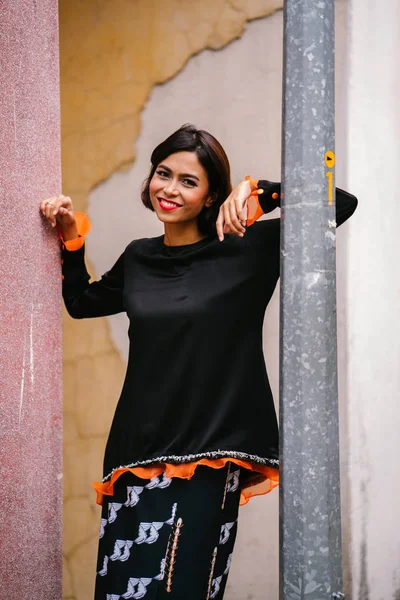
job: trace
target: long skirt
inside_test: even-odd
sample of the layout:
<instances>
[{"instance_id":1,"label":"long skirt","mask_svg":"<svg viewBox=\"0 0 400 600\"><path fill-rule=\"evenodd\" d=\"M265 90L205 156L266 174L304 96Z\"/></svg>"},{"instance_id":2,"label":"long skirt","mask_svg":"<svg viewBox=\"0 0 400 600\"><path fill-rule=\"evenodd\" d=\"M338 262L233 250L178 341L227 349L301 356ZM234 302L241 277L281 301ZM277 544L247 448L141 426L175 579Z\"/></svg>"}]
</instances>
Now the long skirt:
<instances>
[{"instance_id":1,"label":"long skirt","mask_svg":"<svg viewBox=\"0 0 400 600\"><path fill-rule=\"evenodd\" d=\"M190 480L176 478L170 479L163 474L150 480L142 479L130 473L123 474L114 484L114 496L105 496L103 501L95 595L95 600L145 599L150 600L222 600L226 586L237 530L238 511L240 496L240 468L230 462L224 468L216 469L199 465Z\"/></svg>"}]
</instances>

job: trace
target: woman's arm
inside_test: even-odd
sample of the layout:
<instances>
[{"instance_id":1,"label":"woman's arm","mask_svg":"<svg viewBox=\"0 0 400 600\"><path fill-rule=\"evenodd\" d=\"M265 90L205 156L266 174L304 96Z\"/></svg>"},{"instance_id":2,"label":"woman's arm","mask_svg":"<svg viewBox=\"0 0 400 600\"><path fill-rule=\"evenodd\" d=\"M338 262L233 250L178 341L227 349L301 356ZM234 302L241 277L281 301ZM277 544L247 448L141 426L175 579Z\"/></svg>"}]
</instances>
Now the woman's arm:
<instances>
[{"instance_id":1,"label":"woman's arm","mask_svg":"<svg viewBox=\"0 0 400 600\"><path fill-rule=\"evenodd\" d=\"M267 181L268 180L258 180L258 189L262 190L261 194L257 195L258 201L261 207L263 214L270 212L276 208L281 206L281 184ZM353 195L339 188L336 188L336 225L339 226L345 222L354 212L357 208L358 202L357 198Z\"/></svg>"},{"instance_id":2,"label":"woman's arm","mask_svg":"<svg viewBox=\"0 0 400 600\"><path fill-rule=\"evenodd\" d=\"M90 277L85 266L83 246L80 250L70 251L65 248L62 251L62 267L63 279L62 288L65 305L68 312L73 318L86 318L106 316L119 313L124 311L123 300L124 276L124 254L122 254L112 268L98 281L89 284Z\"/></svg>"},{"instance_id":3,"label":"woman's arm","mask_svg":"<svg viewBox=\"0 0 400 600\"><path fill-rule=\"evenodd\" d=\"M122 254L111 270L104 274L100 281L89 283L90 277L85 266L84 253L84 237L91 227L86 215L73 211L71 198L63 196L57 196L41 202L40 210L52 227L59 226L59 231L62 244L62 289L65 305L70 315L75 318L99 317L118 313L123 311L124 266L124 254Z\"/></svg>"},{"instance_id":4,"label":"woman's arm","mask_svg":"<svg viewBox=\"0 0 400 600\"><path fill-rule=\"evenodd\" d=\"M255 181L249 178L237 185L231 193L220 209L219 216L217 220L217 233L220 240L224 240L224 231L233 233L242 237L246 231L245 225L250 226L261 216L271 211L280 206L281 194L281 184L264 180ZM336 222L338 226L345 222L354 212L357 207L358 201L356 197L339 188L336 188ZM244 216L244 210L247 204L248 209L247 220Z\"/></svg>"}]
</instances>

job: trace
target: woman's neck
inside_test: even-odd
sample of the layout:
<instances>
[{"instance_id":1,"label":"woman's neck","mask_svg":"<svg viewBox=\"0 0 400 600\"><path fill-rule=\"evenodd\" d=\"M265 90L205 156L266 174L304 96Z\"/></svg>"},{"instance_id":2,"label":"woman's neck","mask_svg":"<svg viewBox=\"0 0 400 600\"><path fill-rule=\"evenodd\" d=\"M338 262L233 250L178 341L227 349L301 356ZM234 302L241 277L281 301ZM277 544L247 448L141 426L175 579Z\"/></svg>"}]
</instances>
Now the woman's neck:
<instances>
[{"instance_id":1,"label":"woman's neck","mask_svg":"<svg viewBox=\"0 0 400 600\"><path fill-rule=\"evenodd\" d=\"M195 243L207 237L199 231L197 224L172 224L164 223L164 244L168 246L181 246Z\"/></svg>"}]
</instances>

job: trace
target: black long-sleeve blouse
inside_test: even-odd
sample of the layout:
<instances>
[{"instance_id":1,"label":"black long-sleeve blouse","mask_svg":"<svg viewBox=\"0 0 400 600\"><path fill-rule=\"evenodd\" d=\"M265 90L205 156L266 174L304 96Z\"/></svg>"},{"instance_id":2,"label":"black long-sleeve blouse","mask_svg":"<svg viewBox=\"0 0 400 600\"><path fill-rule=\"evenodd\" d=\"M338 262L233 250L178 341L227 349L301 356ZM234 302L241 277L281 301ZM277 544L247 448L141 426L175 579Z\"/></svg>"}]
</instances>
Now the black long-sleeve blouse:
<instances>
[{"instance_id":1,"label":"black long-sleeve blouse","mask_svg":"<svg viewBox=\"0 0 400 600\"><path fill-rule=\"evenodd\" d=\"M249 228L243 238L228 234L222 244L215 235L189 245L174 247L164 245L163 237L135 240L130 243L114 265L99 281L90 283L84 260L84 248L76 251L63 250L63 296L68 313L75 318L99 317L126 311L130 321L129 331L130 347L126 376L109 435L104 458L104 482L120 467L136 467L162 463L175 464L194 462L204 458L213 459L232 457L258 465L278 467L278 427L262 349L262 327L266 308L275 288L279 275L280 251L280 218L258 222ZM336 195L336 218L338 226L349 218L357 207L357 198L337 188ZM271 212L280 202L271 197L281 186L267 181L258 181L264 193L258 198L264 212Z\"/></svg>"}]
</instances>

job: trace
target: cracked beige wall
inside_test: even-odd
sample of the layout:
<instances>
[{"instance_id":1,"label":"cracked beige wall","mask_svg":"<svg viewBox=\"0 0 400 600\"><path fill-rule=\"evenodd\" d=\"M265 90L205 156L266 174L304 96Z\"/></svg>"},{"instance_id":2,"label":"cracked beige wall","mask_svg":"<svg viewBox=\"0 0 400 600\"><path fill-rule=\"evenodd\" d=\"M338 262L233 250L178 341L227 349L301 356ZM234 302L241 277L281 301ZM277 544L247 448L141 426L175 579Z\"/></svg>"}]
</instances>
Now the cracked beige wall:
<instances>
[{"instance_id":1,"label":"cracked beige wall","mask_svg":"<svg viewBox=\"0 0 400 600\"><path fill-rule=\"evenodd\" d=\"M60 0L60 29L63 192L72 196L76 210L86 211L88 192L112 173L130 166L134 159L134 145L140 130L140 114L153 86L166 81L179 72L190 57L206 48L219 49L243 33L247 21L267 15L282 7L282 0L202 0L198 2L186 0L118 0L108 1ZM107 323L102 319L75 322L64 314L64 496L64 600L87 600L92 597L99 525L99 510L96 506L91 481L101 477L101 464L108 430L124 376L125 366L110 337Z\"/></svg>"}]
</instances>

